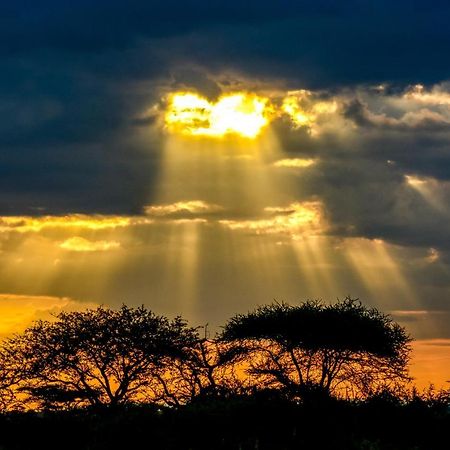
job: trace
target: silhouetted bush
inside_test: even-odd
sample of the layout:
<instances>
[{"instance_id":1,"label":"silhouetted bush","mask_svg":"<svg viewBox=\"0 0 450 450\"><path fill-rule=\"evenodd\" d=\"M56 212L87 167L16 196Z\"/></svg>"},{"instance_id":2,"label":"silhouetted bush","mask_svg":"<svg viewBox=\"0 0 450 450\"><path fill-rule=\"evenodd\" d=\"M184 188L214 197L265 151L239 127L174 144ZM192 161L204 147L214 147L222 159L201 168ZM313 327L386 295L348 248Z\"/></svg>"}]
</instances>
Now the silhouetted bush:
<instances>
[{"instance_id":1,"label":"silhouetted bush","mask_svg":"<svg viewBox=\"0 0 450 450\"><path fill-rule=\"evenodd\" d=\"M276 303L258 308L252 312L235 316L228 321L221 336L224 341L240 342L249 364L248 373L254 376L256 385L285 389L293 398L300 397L306 392L315 391L354 398L367 395L383 386L390 387L409 380L407 372L411 339L404 329L376 309L364 307L358 300L347 298L332 305L326 305L317 301L310 301L297 306Z\"/></svg>"},{"instance_id":2,"label":"silhouetted bush","mask_svg":"<svg viewBox=\"0 0 450 450\"><path fill-rule=\"evenodd\" d=\"M10 373L15 373L13 378L17 391L25 395L23 399L35 406L59 408L70 405L82 406L87 405L98 406L108 404L113 405L138 400L165 398L163 376L174 361L187 358L187 349L193 346L198 339L197 333L178 317L171 321L164 317L155 315L143 307L135 309L124 306L119 311L102 307L81 312L61 312L54 322L38 321L23 333L6 340L3 346L3 366Z\"/></svg>"},{"instance_id":3,"label":"silhouetted bush","mask_svg":"<svg viewBox=\"0 0 450 450\"><path fill-rule=\"evenodd\" d=\"M354 402L332 399L326 405L300 404L282 397L276 392L261 391L251 395L231 396L225 399L216 398L176 408L160 407L149 405L124 405L113 408L91 408L79 410L37 413L9 413L0 416L0 448L7 450L43 449L48 450L103 450L149 448L159 450L263 450L320 449L354 450L365 449L396 450L441 450L447 448L446 442L450 423L450 415L431 408L425 399L419 404L375 400Z\"/></svg>"}]
</instances>

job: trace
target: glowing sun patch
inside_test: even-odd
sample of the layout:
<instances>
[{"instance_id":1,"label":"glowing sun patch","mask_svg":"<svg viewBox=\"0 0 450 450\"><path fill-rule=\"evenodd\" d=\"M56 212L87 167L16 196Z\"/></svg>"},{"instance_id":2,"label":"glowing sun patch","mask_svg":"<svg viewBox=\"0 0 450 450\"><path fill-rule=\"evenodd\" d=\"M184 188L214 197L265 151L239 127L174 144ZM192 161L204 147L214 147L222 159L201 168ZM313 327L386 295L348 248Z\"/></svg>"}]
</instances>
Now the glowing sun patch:
<instances>
[{"instance_id":1,"label":"glowing sun patch","mask_svg":"<svg viewBox=\"0 0 450 450\"><path fill-rule=\"evenodd\" d=\"M222 137L228 134L235 134L247 138L255 138L268 123L268 99L255 94L243 93L224 94L214 103L195 93L179 92L170 95L164 121L169 131L187 135L217 137Z\"/></svg>"}]
</instances>

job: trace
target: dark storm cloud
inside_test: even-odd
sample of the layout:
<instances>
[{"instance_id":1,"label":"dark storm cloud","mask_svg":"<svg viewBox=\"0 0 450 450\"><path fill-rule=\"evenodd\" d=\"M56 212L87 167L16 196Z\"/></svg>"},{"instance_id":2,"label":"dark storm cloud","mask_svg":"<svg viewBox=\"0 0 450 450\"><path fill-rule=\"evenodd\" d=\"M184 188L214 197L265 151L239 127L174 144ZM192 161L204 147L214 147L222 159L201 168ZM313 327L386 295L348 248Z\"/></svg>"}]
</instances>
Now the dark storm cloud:
<instances>
[{"instance_id":1,"label":"dark storm cloud","mask_svg":"<svg viewBox=\"0 0 450 450\"><path fill-rule=\"evenodd\" d=\"M50 46L57 48L87 51L108 47L119 47L132 44L135 38L170 36L205 27L215 27L220 24L254 24L258 25L277 20L307 15L313 17L343 16L356 8L361 12L361 2L351 1L338 7L333 0L299 1L281 0L277 2L256 0L235 1L211 0L206 4L203 0L190 0L183 2L176 0L167 0L163 2L140 0L130 0L126 2L115 0L80 0L75 3L65 0L47 0L39 3L20 0L2 6L3 27L2 34L18 38L7 48L12 52ZM26 36L33 36L35 40L29 41Z\"/></svg>"},{"instance_id":2,"label":"dark storm cloud","mask_svg":"<svg viewBox=\"0 0 450 450\"><path fill-rule=\"evenodd\" d=\"M345 105L344 116L360 127L379 128L385 131L393 130L409 132L414 131L432 132L450 131L450 120L438 113L428 110L421 110L417 112L407 114L401 119L386 116L385 114L375 114L371 112L364 103L357 99L354 99Z\"/></svg>"},{"instance_id":3,"label":"dark storm cloud","mask_svg":"<svg viewBox=\"0 0 450 450\"><path fill-rule=\"evenodd\" d=\"M212 98L221 92L213 76L224 70L297 88L316 87L333 91L339 87L386 81L403 85L419 81L428 84L443 80L449 72L450 66L446 53L450 40L448 29L449 6L447 2L385 2L353 1L339 3L332 1L177 1L55 1L36 2L23 0L1 4L0 48L2 59L0 65L0 214L29 214L41 210L47 213L75 212L138 212L151 201L152 180L158 169L161 144L158 136L149 131L145 141L135 136L150 127L155 119L142 113L159 98L159 87L194 87ZM304 189L324 195L338 223L348 224L340 216L365 213L364 204L372 201L374 211L384 211L394 189L386 193L388 200L375 202L370 193L378 183L386 187L383 161L393 158L402 169L393 172L397 189L402 183L402 170L442 178L448 176L447 136L436 136L428 129L412 137L392 128L389 136L374 134L357 141L359 156L349 166L350 150L330 136L314 141L302 130L284 137L285 150L295 152L302 145L304 154L318 155L325 159L322 176L310 177L311 186ZM381 168L370 175L378 178L361 189L353 205L339 203L341 197L331 190L351 174L354 186L364 186L367 180L362 176L372 160ZM364 110L346 114L364 128L373 128ZM365 233L373 219L369 213L366 226L356 225ZM327 161L332 147L334 159Z\"/></svg>"},{"instance_id":4,"label":"dark storm cloud","mask_svg":"<svg viewBox=\"0 0 450 450\"><path fill-rule=\"evenodd\" d=\"M437 209L407 183L402 171L383 162L374 160L347 158L334 154L299 176L297 197L302 199L319 198L324 202L328 216L332 225L328 232L334 236L365 237L375 239L382 239L402 245L412 246L435 247L449 251L450 233L448 227L450 204L446 200L442 210Z\"/></svg>"},{"instance_id":5,"label":"dark storm cloud","mask_svg":"<svg viewBox=\"0 0 450 450\"><path fill-rule=\"evenodd\" d=\"M306 126L290 132L284 121L274 124L284 152L291 157L314 158L319 162L298 174L296 195L304 200L317 197L324 202L331 224L329 233L338 236L349 236L382 239L405 246L437 248L444 251L442 258L449 251L450 233L447 223L450 217L450 153L449 98L448 87L444 84L427 91L420 88L413 97L410 90L385 89L377 90L358 87L343 92L337 96L340 106L336 115L327 119L334 126L327 130L328 123L319 124L319 135L311 135Z\"/></svg>"},{"instance_id":6,"label":"dark storm cloud","mask_svg":"<svg viewBox=\"0 0 450 450\"><path fill-rule=\"evenodd\" d=\"M395 2L350 1L338 3L330 0L300 1L234 1L172 0L163 2L136 0L126 2L101 0L72 2L47 0L43 2L19 1L4 7L0 41L6 55L26 54L43 49L53 49L70 56L74 52L95 53L135 46L138 41L147 39L181 37L178 42L172 42L174 49L183 49L190 60L209 56L211 62L253 67L258 76L263 72L271 76L283 69L296 79L303 70L309 81L320 80L330 83L382 79L440 81L448 69L448 63L442 55L449 43L447 24L449 8L448 2L399 1ZM186 33L193 33L198 37L192 40L184 38Z\"/></svg>"}]
</instances>

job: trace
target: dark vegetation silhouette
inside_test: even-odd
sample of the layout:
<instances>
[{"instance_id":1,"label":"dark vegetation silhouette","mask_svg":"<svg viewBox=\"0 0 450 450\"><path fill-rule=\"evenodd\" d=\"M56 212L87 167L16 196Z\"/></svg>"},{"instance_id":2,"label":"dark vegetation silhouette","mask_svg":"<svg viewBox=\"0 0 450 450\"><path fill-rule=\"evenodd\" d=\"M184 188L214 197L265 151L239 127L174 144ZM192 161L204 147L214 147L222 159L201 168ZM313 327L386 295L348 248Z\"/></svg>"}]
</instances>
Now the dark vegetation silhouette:
<instances>
[{"instance_id":1,"label":"dark vegetation silhouette","mask_svg":"<svg viewBox=\"0 0 450 450\"><path fill-rule=\"evenodd\" d=\"M343 301L328 306L317 301L309 301L297 306L276 303L258 308L253 312L233 317L225 326L221 339L241 342L247 354L250 367L249 372L256 377L258 386L263 386L285 390L289 397L302 399L307 392L322 393L326 395L338 394L345 390L345 396L354 398L363 396L408 380L407 369L410 348L408 344L411 340L403 328L375 309L367 308L357 301L348 298Z\"/></svg>"},{"instance_id":2,"label":"dark vegetation silhouette","mask_svg":"<svg viewBox=\"0 0 450 450\"><path fill-rule=\"evenodd\" d=\"M259 307L253 311L232 317L213 338L206 327L192 327L180 317L170 320L146 309L123 306L118 310L101 307L80 312L62 312L51 321L38 321L23 332L5 340L0 347L0 449L62 448L78 450L116 448L197 449L422 449L447 448L445 431L450 425L449 392L433 390L420 394L413 387L408 372L411 337L391 317L350 298L331 304L310 300L295 307L281 302Z\"/></svg>"},{"instance_id":3,"label":"dark vegetation silhouette","mask_svg":"<svg viewBox=\"0 0 450 450\"><path fill-rule=\"evenodd\" d=\"M197 337L195 330L188 327L179 316L170 322L166 317L157 316L143 307L135 309L124 306L117 311L101 307L81 312L62 312L54 322L44 321L37 322L22 333L6 341L3 347L4 365L16 381L18 393L27 394L22 397L24 402L30 401L40 407L86 406L114 405L143 399L156 388L163 373L169 365L180 359L185 359L185 350L195 345Z\"/></svg>"}]
</instances>

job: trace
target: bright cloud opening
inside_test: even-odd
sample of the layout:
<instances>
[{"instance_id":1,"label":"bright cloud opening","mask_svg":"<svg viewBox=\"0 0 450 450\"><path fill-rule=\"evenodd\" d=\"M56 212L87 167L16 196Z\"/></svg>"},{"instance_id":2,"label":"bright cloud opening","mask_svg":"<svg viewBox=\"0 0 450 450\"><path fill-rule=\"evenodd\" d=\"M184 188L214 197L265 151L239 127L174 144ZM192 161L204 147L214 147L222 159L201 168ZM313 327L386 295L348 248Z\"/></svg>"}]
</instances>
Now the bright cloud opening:
<instances>
[{"instance_id":1,"label":"bright cloud opening","mask_svg":"<svg viewBox=\"0 0 450 450\"><path fill-rule=\"evenodd\" d=\"M169 95L168 107L165 116L165 123L169 131L188 135L220 138L229 134L233 134L247 138L255 138L269 122L268 116L269 110L267 98L247 93L235 93L222 95L216 102L211 102L198 94L185 92L180 92Z\"/></svg>"}]
</instances>

